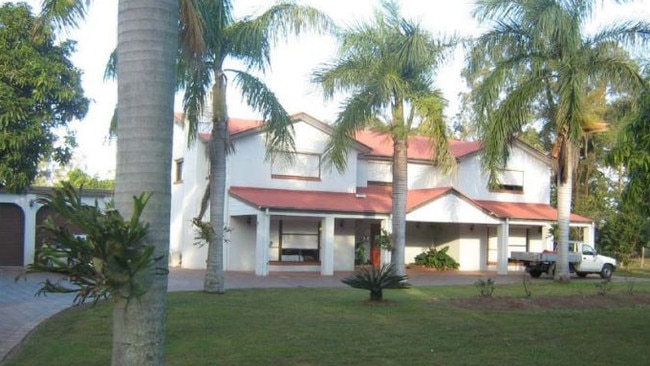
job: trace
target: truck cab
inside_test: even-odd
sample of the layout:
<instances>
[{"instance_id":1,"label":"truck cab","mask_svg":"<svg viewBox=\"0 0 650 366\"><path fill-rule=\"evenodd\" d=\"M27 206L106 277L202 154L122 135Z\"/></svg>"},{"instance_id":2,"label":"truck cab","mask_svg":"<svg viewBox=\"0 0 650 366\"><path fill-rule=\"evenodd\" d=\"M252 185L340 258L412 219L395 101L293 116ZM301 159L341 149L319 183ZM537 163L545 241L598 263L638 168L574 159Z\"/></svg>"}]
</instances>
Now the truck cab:
<instances>
[{"instance_id":1,"label":"truck cab","mask_svg":"<svg viewBox=\"0 0 650 366\"><path fill-rule=\"evenodd\" d=\"M581 253L581 258L580 262L572 263L573 270L578 276L583 278L587 276L587 274L594 273L599 274L604 279L609 279L616 268L617 264L616 259L606 256L598 254L594 248L587 244L579 242L570 242L570 251Z\"/></svg>"}]
</instances>

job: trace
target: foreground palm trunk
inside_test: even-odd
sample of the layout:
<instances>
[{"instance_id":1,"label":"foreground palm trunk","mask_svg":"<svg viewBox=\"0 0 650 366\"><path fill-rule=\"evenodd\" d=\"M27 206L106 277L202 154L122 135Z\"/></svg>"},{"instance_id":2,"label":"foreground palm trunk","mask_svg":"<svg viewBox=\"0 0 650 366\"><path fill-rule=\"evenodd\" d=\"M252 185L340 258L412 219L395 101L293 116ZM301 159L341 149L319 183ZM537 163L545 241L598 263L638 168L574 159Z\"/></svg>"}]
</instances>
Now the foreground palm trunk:
<instances>
[{"instance_id":1,"label":"foreground palm trunk","mask_svg":"<svg viewBox=\"0 0 650 366\"><path fill-rule=\"evenodd\" d=\"M215 233L209 246L206 264L206 275L204 281L204 291L210 293L225 293L225 286L223 252L224 240L224 230L225 220L224 216L226 180L226 156L228 144L228 134L227 125L228 117L226 101L226 80L224 75L218 72L212 92L213 100L213 126L209 151L210 157L210 225Z\"/></svg>"},{"instance_id":2,"label":"foreground palm trunk","mask_svg":"<svg viewBox=\"0 0 650 366\"><path fill-rule=\"evenodd\" d=\"M558 225L558 232L557 243L558 261L556 265L554 276L554 280L566 282L570 280L570 276L568 258L570 221L573 173L573 169L572 148L571 143L567 143L566 172L566 177L565 182L561 182L560 178L557 179L557 195L558 215L557 219Z\"/></svg>"},{"instance_id":3,"label":"foreground palm trunk","mask_svg":"<svg viewBox=\"0 0 650 366\"><path fill-rule=\"evenodd\" d=\"M155 246L155 256L163 258L155 264L166 273L169 242L170 212L170 181L175 69L175 56L177 48L178 14L178 0L120 0L118 18L118 133L115 201L117 208L128 218L132 209L132 197L144 192L152 192L152 197L142 216L143 221L150 223L149 242ZM112 365L164 365L164 340L166 309L167 275L157 275L153 269L144 275L148 281L152 281L151 289L140 298L127 303L121 299L115 299Z\"/></svg>"},{"instance_id":4,"label":"foreground palm trunk","mask_svg":"<svg viewBox=\"0 0 650 366\"><path fill-rule=\"evenodd\" d=\"M393 194L392 205L392 240L393 246L391 256L391 262L394 266L395 272L398 276L403 276L406 274L405 267L405 246L406 224L406 211L408 184L407 165L407 143L405 138L394 138L393 177L392 196Z\"/></svg>"}]
</instances>

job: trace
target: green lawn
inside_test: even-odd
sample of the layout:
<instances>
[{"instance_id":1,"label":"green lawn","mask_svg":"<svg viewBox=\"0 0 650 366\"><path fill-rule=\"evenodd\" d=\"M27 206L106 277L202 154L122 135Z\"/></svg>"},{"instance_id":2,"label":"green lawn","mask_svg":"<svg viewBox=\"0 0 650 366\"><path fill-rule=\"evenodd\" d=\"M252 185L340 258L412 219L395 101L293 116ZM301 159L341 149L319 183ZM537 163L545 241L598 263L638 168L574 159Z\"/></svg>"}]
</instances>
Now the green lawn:
<instances>
[{"instance_id":1,"label":"green lawn","mask_svg":"<svg viewBox=\"0 0 650 366\"><path fill-rule=\"evenodd\" d=\"M650 341L650 304L634 305L625 299L648 297L650 283L638 280L632 286L627 282L614 282L606 297L622 296L621 306L600 308L571 306L559 310L519 309L493 309L492 302L500 298L524 298L523 285L496 285L495 299L481 298L478 308L465 308L446 300L478 297L475 286L427 287L385 291L385 302L375 306L366 302L367 291L351 289L266 289L230 290L224 295L210 295L197 292L170 293L168 306L167 365L489 365L650 365L650 353L646 350ZM111 332L111 310L109 302L95 306L78 307L66 311L40 326L6 365L106 365L110 363ZM547 280L531 281L532 298L572 295L577 299L598 295L594 281L577 280L564 285Z\"/></svg>"}]
</instances>

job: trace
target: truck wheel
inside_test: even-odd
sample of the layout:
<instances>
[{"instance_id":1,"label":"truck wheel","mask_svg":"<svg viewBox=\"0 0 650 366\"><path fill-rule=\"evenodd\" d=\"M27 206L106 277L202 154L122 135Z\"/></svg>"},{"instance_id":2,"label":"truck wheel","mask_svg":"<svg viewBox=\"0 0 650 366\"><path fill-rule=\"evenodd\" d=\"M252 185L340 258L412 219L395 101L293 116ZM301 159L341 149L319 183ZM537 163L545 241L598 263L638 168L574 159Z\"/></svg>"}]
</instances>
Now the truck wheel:
<instances>
[{"instance_id":1,"label":"truck wheel","mask_svg":"<svg viewBox=\"0 0 650 366\"><path fill-rule=\"evenodd\" d=\"M535 278L539 278L541 276L542 272L543 271L537 270L530 270L529 272L531 276L531 277Z\"/></svg>"},{"instance_id":2,"label":"truck wheel","mask_svg":"<svg viewBox=\"0 0 650 366\"><path fill-rule=\"evenodd\" d=\"M583 272L575 272L577 276L581 278L585 278L587 275L587 273Z\"/></svg>"},{"instance_id":3,"label":"truck wheel","mask_svg":"<svg viewBox=\"0 0 650 366\"><path fill-rule=\"evenodd\" d=\"M612 275L613 271L613 268L611 264L605 264L602 268L601 272L600 273L600 277L603 279L610 279Z\"/></svg>"}]
</instances>

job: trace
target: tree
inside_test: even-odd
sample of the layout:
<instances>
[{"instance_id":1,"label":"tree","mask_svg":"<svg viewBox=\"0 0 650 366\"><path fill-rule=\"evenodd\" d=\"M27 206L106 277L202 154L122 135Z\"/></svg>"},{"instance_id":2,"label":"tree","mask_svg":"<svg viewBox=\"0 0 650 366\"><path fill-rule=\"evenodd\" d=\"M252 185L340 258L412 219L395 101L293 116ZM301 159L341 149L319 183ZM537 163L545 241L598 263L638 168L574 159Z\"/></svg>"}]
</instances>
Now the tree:
<instances>
[{"instance_id":1,"label":"tree","mask_svg":"<svg viewBox=\"0 0 650 366\"><path fill-rule=\"evenodd\" d=\"M257 17L247 17L240 20L233 19L230 1L198 1L198 8L204 20L204 40L207 51L200 57L186 53L181 66L184 91L184 109L190 123L190 142L195 138L199 118L204 111L207 98L211 95L212 131L209 150L210 172L208 194L210 205L210 226L214 233L208 246L207 269L204 284L204 291L212 293L225 293L225 285L223 259L226 158L230 145L228 131L228 114L226 100L229 79L233 81L239 88L246 103L262 115L265 125L268 151L288 152L293 150L294 144L290 117L273 93L252 71L264 72L269 67L271 46L279 40L308 29L323 30L330 26L330 19L315 9L290 3L282 3L272 6ZM224 68L226 60L236 60L242 62L244 70ZM200 222L203 211L195 222Z\"/></svg>"},{"instance_id":2,"label":"tree","mask_svg":"<svg viewBox=\"0 0 650 366\"><path fill-rule=\"evenodd\" d=\"M350 93L337 117L334 126L334 132L326 150L327 159L340 171L346 168L347 154L356 131L368 128L391 137L393 145L392 216L392 240L393 246L391 260L398 275L405 275L405 251L406 203L408 186L407 167L409 137L416 135L427 136L434 148L435 153L432 159L446 169L454 163L449 150L443 113L445 103L440 91L432 87L435 71L451 49L415 22L402 18L397 3L392 1L383 1L382 6L383 11L378 11L373 23L357 25L341 32L337 59L315 71L312 80L321 85L327 97L331 97L338 91Z\"/></svg>"},{"instance_id":3,"label":"tree","mask_svg":"<svg viewBox=\"0 0 650 366\"><path fill-rule=\"evenodd\" d=\"M182 0L183 7L179 7L179 0L120 0L118 14L118 43L117 52L118 100L117 115L119 120L115 199L116 208L127 217L132 213L131 200L144 192L151 193L151 199L140 219L149 224L149 241L154 247L154 257L163 257L162 268L157 271L152 267L146 274L152 282L151 289L135 301L129 303L124 299L116 299L113 316L113 335L112 364L117 365L164 365L164 339L166 307L167 278L166 274L169 243L170 211L170 183L172 135L176 56L178 49L179 24L182 34L197 34L190 31L197 23L179 22L180 12L192 19L193 0ZM43 4L42 18L46 28L50 21L58 25L73 25L84 16L89 0L64 1L46 0Z\"/></svg>"},{"instance_id":4,"label":"tree","mask_svg":"<svg viewBox=\"0 0 650 366\"><path fill-rule=\"evenodd\" d=\"M110 190L114 189L115 182L111 179L101 179L97 176L92 176L77 167L67 172L65 180L71 184L75 187L82 187L86 189L101 189ZM57 182L55 186L62 186L65 182Z\"/></svg>"},{"instance_id":5,"label":"tree","mask_svg":"<svg viewBox=\"0 0 650 366\"><path fill-rule=\"evenodd\" d=\"M74 43L68 40L56 45L52 31L47 28L34 29L36 21L27 5L7 3L0 7L0 187L13 191L21 191L33 182L37 175L39 163L51 159L61 164L68 162L72 155L72 149L75 145L74 135L70 132L62 138L57 135L71 120L84 118L90 101L85 97L81 85L81 73L69 59L74 50Z\"/></svg>"},{"instance_id":6,"label":"tree","mask_svg":"<svg viewBox=\"0 0 650 366\"><path fill-rule=\"evenodd\" d=\"M616 24L602 29L589 37L584 30L585 23L592 17L595 2L590 0L483 0L478 2L474 15L479 21L492 20L491 29L473 41L468 64L468 75L474 86L472 93L484 146L483 162L492 184L498 183L498 171L505 166L513 136L534 118L552 132L553 140L552 155L557 189L558 215L558 247L559 259L555 274L555 280L569 281L568 246L573 176L579 144L585 134L600 131L607 127L588 118L585 109L588 87L598 81L625 90L638 90L642 83L637 66L623 49L625 45L646 42L650 36L650 25L646 22Z\"/></svg>"}]
</instances>

